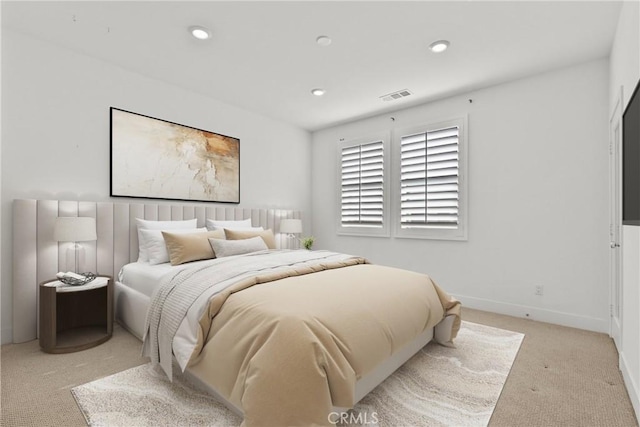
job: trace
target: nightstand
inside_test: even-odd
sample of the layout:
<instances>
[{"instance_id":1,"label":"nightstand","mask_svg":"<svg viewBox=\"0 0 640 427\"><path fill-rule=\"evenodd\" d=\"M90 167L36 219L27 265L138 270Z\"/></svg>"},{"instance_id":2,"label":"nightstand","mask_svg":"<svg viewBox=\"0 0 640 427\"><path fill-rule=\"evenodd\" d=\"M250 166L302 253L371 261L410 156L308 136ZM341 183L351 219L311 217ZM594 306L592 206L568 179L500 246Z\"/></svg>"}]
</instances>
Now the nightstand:
<instances>
[{"instance_id":1,"label":"nightstand","mask_svg":"<svg viewBox=\"0 0 640 427\"><path fill-rule=\"evenodd\" d=\"M39 312L40 316L39 325L39 340L42 350L49 353L66 353L84 350L98 345L105 342L111 338L113 329L113 281L111 277L102 276L95 279L87 284L80 286L67 285L57 280L53 280L41 283L39 287Z\"/></svg>"}]
</instances>

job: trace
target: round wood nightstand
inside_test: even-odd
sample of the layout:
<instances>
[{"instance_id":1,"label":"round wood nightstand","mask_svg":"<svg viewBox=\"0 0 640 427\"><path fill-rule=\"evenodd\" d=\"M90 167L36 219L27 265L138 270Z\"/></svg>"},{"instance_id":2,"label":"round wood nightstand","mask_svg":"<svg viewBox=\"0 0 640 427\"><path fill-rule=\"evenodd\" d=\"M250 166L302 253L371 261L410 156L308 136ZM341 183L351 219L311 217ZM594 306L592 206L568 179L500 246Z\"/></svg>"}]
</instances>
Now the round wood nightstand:
<instances>
[{"instance_id":1,"label":"round wood nightstand","mask_svg":"<svg viewBox=\"0 0 640 427\"><path fill-rule=\"evenodd\" d=\"M49 353L66 353L84 350L98 345L110 339L113 331L113 281L111 277L101 276L83 286L69 286L57 280L46 281L39 285L40 318L39 323L39 340L42 350Z\"/></svg>"}]
</instances>

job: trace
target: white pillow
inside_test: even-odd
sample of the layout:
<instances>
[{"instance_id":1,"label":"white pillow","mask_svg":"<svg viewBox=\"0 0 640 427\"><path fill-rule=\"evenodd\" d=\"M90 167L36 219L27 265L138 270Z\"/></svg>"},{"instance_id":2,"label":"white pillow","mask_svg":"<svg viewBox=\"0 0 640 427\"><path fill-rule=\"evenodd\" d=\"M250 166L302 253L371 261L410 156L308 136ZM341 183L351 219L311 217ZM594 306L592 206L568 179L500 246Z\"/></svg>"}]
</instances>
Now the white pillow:
<instances>
[{"instance_id":1,"label":"white pillow","mask_svg":"<svg viewBox=\"0 0 640 427\"><path fill-rule=\"evenodd\" d=\"M163 221L147 220L136 218L136 222L138 230L139 252L138 262L144 262L148 261L148 256L142 239L140 230L144 229L153 230L161 230L190 229L195 230L197 227L197 219L173 221Z\"/></svg>"},{"instance_id":2,"label":"white pillow","mask_svg":"<svg viewBox=\"0 0 640 427\"><path fill-rule=\"evenodd\" d=\"M235 255L239 255L268 249L267 245L261 237L257 236L252 238L240 240L225 240L213 238L209 238L210 244L217 258Z\"/></svg>"},{"instance_id":3,"label":"white pillow","mask_svg":"<svg viewBox=\"0 0 640 427\"><path fill-rule=\"evenodd\" d=\"M175 234L188 234L202 232L206 232L207 228L201 228L197 229L185 229L163 230L149 230L145 229L139 230L142 236L143 245L148 256L148 260L149 264L154 265L169 262L170 258L162 232L163 231L169 231Z\"/></svg>"},{"instance_id":4,"label":"white pillow","mask_svg":"<svg viewBox=\"0 0 640 427\"><path fill-rule=\"evenodd\" d=\"M219 220L206 219L206 225L207 229L212 230L220 229L224 228L231 229L247 229L252 227L251 217L243 220L225 220L217 221Z\"/></svg>"}]
</instances>

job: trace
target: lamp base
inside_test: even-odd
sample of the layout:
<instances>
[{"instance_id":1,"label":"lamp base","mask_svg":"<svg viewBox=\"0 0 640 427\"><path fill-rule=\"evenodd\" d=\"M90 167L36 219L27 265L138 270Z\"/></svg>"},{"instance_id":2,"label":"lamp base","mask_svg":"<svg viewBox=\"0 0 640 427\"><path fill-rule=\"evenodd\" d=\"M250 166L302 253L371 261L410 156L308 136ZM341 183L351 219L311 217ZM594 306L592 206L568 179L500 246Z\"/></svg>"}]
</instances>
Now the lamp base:
<instances>
[{"instance_id":1,"label":"lamp base","mask_svg":"<svg viewBox=\"0 0 640 427\"><path fill-rule=\"evenodd\" d=\"M293 233L288 233L284 236L286 236L286 241L287 249L299 249L300 247L300 239L296 237Z\"/></svg>"},{"instance_id":2,"label":"lamp base","mask_svg":"<svg viewBox=\"0 0 640 427\"><path fill-rule=\"evenodd\" d=\"M66 271L69 271L80 274L83 269L85 265L85 249L80 244L76 243L68 247L66 251Z\"/></svg>"}]
</instances>

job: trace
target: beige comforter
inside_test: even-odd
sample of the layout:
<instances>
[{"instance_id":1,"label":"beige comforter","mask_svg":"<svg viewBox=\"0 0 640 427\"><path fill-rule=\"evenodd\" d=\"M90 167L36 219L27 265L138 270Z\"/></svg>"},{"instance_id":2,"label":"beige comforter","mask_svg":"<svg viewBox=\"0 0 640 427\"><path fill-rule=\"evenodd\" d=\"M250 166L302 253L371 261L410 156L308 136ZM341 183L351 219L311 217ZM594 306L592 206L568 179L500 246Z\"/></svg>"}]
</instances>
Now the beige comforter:
<instances>
[{"instance_id":1,"label":"beige comforter","mask_svg":"<svg viewBox=\"0 0 640 427\"><path fill-rule=\"evenodd\" d=\"M263 273L252 279L246 279L228 288L210 300L208 309L200 321L199 346L190 362L190 369L245 413L245 426L329 425L328 415L332 407L352 407L356 381L428 328L432 328L448 314L455 315L452 339L460 328L459 303L444 292L426 275L393 268L368 264L360 257L335 265L307 266L296 272Z\"/></svg>"}]
</instances>

